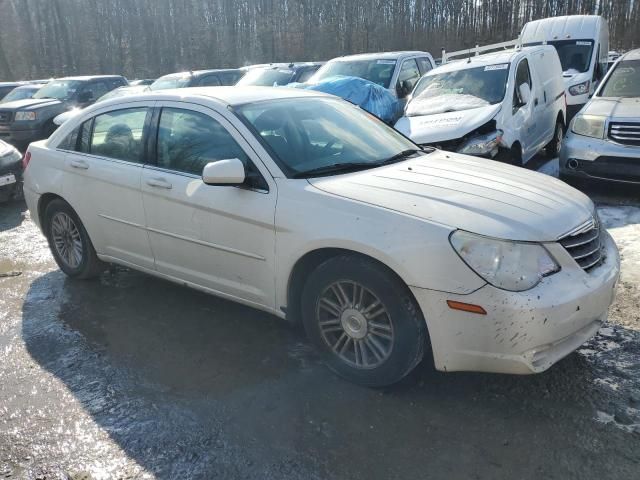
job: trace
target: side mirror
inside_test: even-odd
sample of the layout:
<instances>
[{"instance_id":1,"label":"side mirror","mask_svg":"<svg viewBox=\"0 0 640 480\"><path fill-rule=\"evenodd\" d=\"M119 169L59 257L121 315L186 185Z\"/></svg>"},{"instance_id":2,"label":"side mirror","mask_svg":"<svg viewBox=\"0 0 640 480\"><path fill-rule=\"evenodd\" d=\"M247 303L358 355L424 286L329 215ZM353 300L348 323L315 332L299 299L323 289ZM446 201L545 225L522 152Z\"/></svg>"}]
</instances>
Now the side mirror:
<instances>
[{"instance_id":1,"label":"side mirror","mask_svg":"<svg viewBox=\"0 0 640 480\"><path fill-rule=\"evenodd\" d=\"M531 98L531 91L530 86L526 83L522 83L518 88L519 97L521 105L521 106L524 105L528 104Z\"/></svg>"},{"instance_id":2,"label":"side mirror","mask_svg":"<svg viewBox=\"0 0 640 480\"><path fill-rule=\"evenodd\" d=\"M235 158L233 159L229 159L214 161L206 164L203 170L202 177L203 182L208 185L219 185L217 186L227 185L231 186L236 185L240 185L244 183L246 178L244 165L240 159Z\"/></svg>"}]
</instances>

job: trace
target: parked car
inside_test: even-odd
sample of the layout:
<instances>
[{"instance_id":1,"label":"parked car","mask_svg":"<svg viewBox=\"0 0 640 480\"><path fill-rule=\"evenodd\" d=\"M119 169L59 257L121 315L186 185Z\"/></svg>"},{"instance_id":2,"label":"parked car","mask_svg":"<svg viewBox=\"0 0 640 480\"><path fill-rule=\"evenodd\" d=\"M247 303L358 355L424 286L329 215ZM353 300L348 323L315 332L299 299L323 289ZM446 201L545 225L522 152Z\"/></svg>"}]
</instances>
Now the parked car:
<instances>
[{"instance_id":1,"label":"parked car","mask_svg":"<svg viewBox=\"0 0 640 480\"><path fill-rule=\"evenodd\" d=\"M70 77L53 80L37 91L31 98L7 103L0 105L0 139L5 141L21 149L27 146L31 142L48 137L56 128L53 119L62 112L75 108L83 108L93 103L102 95L122 85L127 85L126 79L121 76L109 75L107 76L88 76Z\"/></svg>"},{"instance_id":2,"label":"parked car","mask_svg":"<svg viewBox=\"0 0 640 480\"><path fill-rule=\"evenodd\" d=\"M148 86L152 84L155 80L156 79L135 79L129 81L129 85L132 86Z\"/></svg>"},{"instance_id":3,"label":"parked car","mask_svg":"<svg viewBox=\"0 0 640 480\"><path fill-rule=\"evenodd\" d=\"M572 121L560 159L560 173L563 178L577 178L615 181L620 182L640 182L640 49L628 52L621 57L607 75L593 97Z\"/></svg>"},{"instance_id":4,"label":"parked car","mask_svg":"<svg viewBox=\"0 0 640 480\"><path fill-rule=\"evenodd\" d=\"M236 84L239 79L244 75L244 71L237 69L217 69L213 70L205 70L181 72L169 74L159 78L148 87L153 91L178 88L185 88L203 86L227 86Z\"/></svg>"},{"instance_id":5,"label":"parked car","mask_svg":"<svg viewBox=\"0 0 640 480\"><path fill-rule=\"evenodd\" d=\"M429 53L417 51L402 51L400 52L389 52L362 54L339 57L329 61L322 67L309 79L308 83L313 84L334 76L348 76L359 77L382 86L391 92L400 102L402 107L406 98L413 90L420 77L433 68L435 64L433 58Z\"/></svg>"},{"instance_id":6,"label":"parked car","mask_svg":"<svg viewBox=\"0 0 640 480\"><path fill-rule=\"evenodd\" d=\"M507 165L431 149L426 151L369 114L341 99L309 90L257 87L237 87L143 94L133 102L124 97L93 105L66 123L47 140L31 144L25 155L25 197L33 220L45 233L58 266L70 277L83 279L97 275L110 261L301 322L331 368L344 377L364 385L387 385L400 379L416 366L430 345L436 367L443 371L472 370L512 373L542 372L594 335L605 320L619 274L619 256L613 240L599 222L593 203L583 194L555 178Z\"/></svg>"},{"instance_id":7,"label":"parked car","mask_svg":"<svg viewBox=\"0 0 640 480\"><path fill-rule=\"evenodd\" d=\"M250 69L237 83L238 86L285 86L292 83L305 83L323 64L323 62L297 62L295 63L277 63L262 67Z\"/></svg>"},{"instance_id":8,"label":"parked car","mask_svg":"<svg viewBox=\"0 0 640 480\"><path fill-rule=\"evenodd\" d=\"M543 45L471 57L467 60L451 62L431 70L418 83L405 109L405 114L394 127L420 145L430 145L461 153L505 160L518 165L525 163L546 146L550 155L556 156L562 145L566 114L564 87L561 65L554 46Z\"/></svg>"},{"instance_id":9,"label":"parked car","mask_svg":"<svg viewBox=\"0 0 640 480\"><path fill-rule=\"evenodd\" d=\"M38 90L44 86L44 84L25 84L27 85L22 85L15 88L0 100L0 104L7 103L18 100L28 99L32 97Z\"/></svg>"},{"instance_id":10,"label":"parked car","mask_svg":"<svg viewBox=\"0 0 640 480\"><path fill-rule=\"evenodd\" d=\"M121 86L105 94L98 99L95 103L113 98L131 95L148 91L148 86ZM73 108L58 115L53 119L53 123L58 126L61 125L69 119L79 114L82 109L78 108Z\"/></svg>"},{"instance_id":11,"label":"parked car","mask_svg":"<svg viewBox=\"0 0 640 480\"><path fill-rule=\"evenodd\" d=\"M546 43L554 46L558 52L564 73L564 77L567 95L567 112L569 120L584 106L596 89L600 81L604 76L608 68L609 36L608 22L602 17L594 15L572 15L547 18L529 22L524 25L520 36L520 40L524 46Z\"/></svg>"},{"instance_id":12,"label":"parked car","mask_svg":"<svg viewBox=\"0 0 640 480\"><path fill-rule=\"evenodd\" d=\"M14 146L0 140L0 202L5 202L13 198L20 197L22 193L22 183L23 179L22 172L22 156Z\"/></svg>"},{"instance_id":13,"label":"parked car","mask_svg":"<svg viewBox=\"0 0 640 480\"><path fill-rule=\"evenodd\" d=\"M25 84L23 83L25 82L0 82L0 99L2 99L13 90L18 87Z\"/></svg>"}]
</instances>

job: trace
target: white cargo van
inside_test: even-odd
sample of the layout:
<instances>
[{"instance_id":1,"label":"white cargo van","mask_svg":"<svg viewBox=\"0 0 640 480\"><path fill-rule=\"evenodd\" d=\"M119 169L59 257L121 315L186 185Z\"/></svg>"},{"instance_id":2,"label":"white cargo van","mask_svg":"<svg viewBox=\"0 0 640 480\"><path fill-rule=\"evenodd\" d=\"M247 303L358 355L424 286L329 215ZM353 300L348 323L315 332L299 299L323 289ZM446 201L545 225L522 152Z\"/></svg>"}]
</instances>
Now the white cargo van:
<instances>
[{"instance_id":1,"label":"white cargo van","mask_svg":"<svg viewBox=\"0 0 640 480\"><path fill-rule=\"evenodd\" d=\"M394 127L415 142L465 154L495 158L517 164L525 163L547 145L550 155L556 155L561 147L565 125L566 113L564 85L558 53L551 45L542 45L470 57L443 65L432 70L419 81L405 109L404 115Z\"/></svg>"},{"instance_id":2,"label":"white cargo van","mask_svg":"<svg viewBox=\"0 0 640 480\"><path fill-rule=\"evenodd\" d=\"M565 84L567 92L567 108L569 120L584 106L595 90L607 71L609 47L609 33L607 21L600 16L592 15L571 15L537 20L525 24L521 33L520 40L523 46L535 45L545 43L552 45L557 49L563 69Z\"/></svg>"}]
</instances>

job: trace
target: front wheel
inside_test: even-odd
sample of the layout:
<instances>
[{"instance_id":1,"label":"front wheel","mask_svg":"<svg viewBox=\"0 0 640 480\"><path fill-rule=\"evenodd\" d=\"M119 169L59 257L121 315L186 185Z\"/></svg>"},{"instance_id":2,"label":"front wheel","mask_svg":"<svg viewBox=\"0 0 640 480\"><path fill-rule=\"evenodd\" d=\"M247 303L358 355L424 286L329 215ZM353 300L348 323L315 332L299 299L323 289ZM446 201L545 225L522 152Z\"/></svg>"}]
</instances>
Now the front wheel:
<instances>
[{"instance_id":1,"label":"front wheel","mask_svg":"<svg viewBox=\"0 0 640 480\"><path fill-rule=\"evenodd\" d=\"M346 255L332 258L319 266L309 277L303 292L302 303L304 327L309 338L324 355L327 365L335 372L349 381L367 386L385 386L397 382L412 370L422 359L427 338L427 331L425 321L408 288L383 266L363 257Z\"/></svg>"},{"instance_id":2,"label":"front wheel","mask_svg":"<svg viewBox=\"0 0 640 480\"><path fill-rule=\"evenodd\" d=\"M50 202L45 209L45 231L48 242L56 263L64 273L73 278L86 279L99 275L105 269L105 264L99 260L91 241L81 221L71 206L62 200L57 199Z\"/></svg>"}]
</instances>

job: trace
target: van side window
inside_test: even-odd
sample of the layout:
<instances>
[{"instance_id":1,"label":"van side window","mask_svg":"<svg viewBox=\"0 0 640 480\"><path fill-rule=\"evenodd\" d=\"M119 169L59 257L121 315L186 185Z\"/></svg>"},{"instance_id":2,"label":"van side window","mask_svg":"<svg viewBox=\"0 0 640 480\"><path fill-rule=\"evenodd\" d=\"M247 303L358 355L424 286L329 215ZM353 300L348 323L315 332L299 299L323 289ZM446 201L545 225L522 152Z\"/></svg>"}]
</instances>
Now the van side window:
<instances>
[{"instance_id":1,"label":"van side window","mask_svg":"<svg viewBox=\"0 0 640 480\"><path fill-rule=\"evenodd\" d=\"M419 57L417 60L420 71L422 75L426 74L429 70L430 71L433 67L430 60L426 57Z\"/></svg>"},{"instance_id":2,"label":"van side window","mask_svg":"<svg viewBox=\"0 0 640 480\"><path fill-rule=\"evenodd\" d=\"M528 61L527 59L523 59L519 64L516 71L515 80L514 90L513 105L514 113L522 103L520 98L519 89L520 85L527 84L531 90L532 88L532 84Z\"/></svg>"},{"instance_id":3,"label":"van side window","mask_svg":"<svg viewBox=\"0 0 640 480\"><path fill-rule=\"evenodd\" d=\"M410 94L421 76L415 59L408 59L403 62L398 78L397 87L398 97L403 98Z\"/></svg>"}]
</instances>

